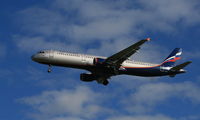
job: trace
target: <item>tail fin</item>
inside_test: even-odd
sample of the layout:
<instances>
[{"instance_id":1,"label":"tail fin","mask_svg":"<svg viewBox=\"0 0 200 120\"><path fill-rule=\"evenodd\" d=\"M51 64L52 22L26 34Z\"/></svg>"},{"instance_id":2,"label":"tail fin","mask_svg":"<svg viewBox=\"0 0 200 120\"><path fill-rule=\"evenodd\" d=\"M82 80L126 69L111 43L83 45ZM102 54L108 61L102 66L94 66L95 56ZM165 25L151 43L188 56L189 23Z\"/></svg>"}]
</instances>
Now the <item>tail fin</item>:
<instances>
[{"instance_id":1,"label":"tail fin","mask_svg":"<svg viewBox=\"0 0 200 120\"><path fill-rule=\"evenodd\" d=\"M175 62L180 59L182 58L180 57L182 53L182 49L180 48L175 48L171 53L164 61L161 66L168 67L173 67Z\"/></svg>"}]
</instances>

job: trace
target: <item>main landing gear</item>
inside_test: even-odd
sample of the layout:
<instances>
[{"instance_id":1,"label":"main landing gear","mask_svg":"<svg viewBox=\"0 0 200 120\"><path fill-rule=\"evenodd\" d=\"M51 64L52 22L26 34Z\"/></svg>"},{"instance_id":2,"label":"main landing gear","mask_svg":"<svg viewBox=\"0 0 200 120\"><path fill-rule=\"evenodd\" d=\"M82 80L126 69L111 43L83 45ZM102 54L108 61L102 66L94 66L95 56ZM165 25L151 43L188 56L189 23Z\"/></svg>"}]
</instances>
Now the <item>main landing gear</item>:
<instances>
[{"instance_id":1,"label":"main landing gear","mask_svg":"<svg viewBox=\"0 0 200 120\"><path fill-rule=\"evenodd\" d=\"M50 64L47 71L49 74L52 70L51 71L51 66Z\"/></svg>"}]
</instances>

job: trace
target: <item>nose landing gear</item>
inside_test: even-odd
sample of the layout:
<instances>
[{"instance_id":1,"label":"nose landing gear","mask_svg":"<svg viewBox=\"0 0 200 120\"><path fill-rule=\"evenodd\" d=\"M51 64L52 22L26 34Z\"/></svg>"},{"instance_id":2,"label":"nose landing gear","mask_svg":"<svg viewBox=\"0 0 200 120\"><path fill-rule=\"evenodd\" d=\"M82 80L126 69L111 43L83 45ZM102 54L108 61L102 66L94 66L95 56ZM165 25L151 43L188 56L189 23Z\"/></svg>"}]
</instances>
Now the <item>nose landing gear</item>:
<instances>
[{"instance_id":1,"label":"nose landing gear","mask_svg":"<svg viewBox=\"0 0 200 120\"><path fill-rule=\"evenodd\" d=\"M52 70L51 71L51 66L50 64L47 71L49 74Z\"/></svg>"}]
</instances>

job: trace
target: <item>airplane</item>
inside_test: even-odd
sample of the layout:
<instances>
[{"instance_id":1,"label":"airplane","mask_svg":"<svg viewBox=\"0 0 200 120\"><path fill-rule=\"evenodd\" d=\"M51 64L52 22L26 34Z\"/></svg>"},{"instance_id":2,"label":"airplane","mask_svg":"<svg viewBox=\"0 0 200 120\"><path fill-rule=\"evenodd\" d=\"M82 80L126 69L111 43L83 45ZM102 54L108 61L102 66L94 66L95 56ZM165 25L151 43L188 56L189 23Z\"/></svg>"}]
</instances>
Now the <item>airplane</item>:
<instances>
[{"instance_id":1,"label":"airplane","mask_svg":"<svg viewBox=\"0 0 200 120\"><path fill-rule=\"evenodd\" d=\"M183 68L187 66L189 64L193 62L189 61L188 61L181 64L175 66L175 62L180 59L181 59L182 49L180 48L175 48L171 53L161 64L157 64L141 62L130 60L130 56L131 56L138 51L145 42L150 41L150 37L145 39L141 40L132 45L109 57L96 56L83 54L78 54L72 53L53 50L45 50L41 51L31 56L32 60L39 63L48 65L48 72L52 72L51 67L54 66L69 67L79 69L83 69L88 71L91 73L84 73L80 74L80 80L87 82L96 81L101 84L106 85L110 82L107 80L113 76L120 75L130 75L146 77L163 76L167 76L174 77L178 74L184 73L187 71L183 69Z\"/></svg>"}]
</instances>

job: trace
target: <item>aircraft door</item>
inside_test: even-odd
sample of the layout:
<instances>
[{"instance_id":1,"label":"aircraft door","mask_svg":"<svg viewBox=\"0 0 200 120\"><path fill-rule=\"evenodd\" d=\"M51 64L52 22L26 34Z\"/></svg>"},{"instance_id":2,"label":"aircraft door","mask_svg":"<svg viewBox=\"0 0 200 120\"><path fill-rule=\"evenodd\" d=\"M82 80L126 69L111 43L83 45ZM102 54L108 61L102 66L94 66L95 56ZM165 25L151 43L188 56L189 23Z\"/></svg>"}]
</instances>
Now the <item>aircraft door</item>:
<instances>
[{"instance_id":1,"label":"aircraft door","mask_svg":"<svg viewBox=\"0 0 200 120\"><path fill-rule=\"evenodd\" d=\"M81 57L82 64L83 62L84 66L87 62L86 58L83 54Z\"/></svg>"},{"instance_id":2,"label":"aircraft door","mask_svg":"<svg viewBox=\"0 0 200 120\"><path fill-rule=\"evenodd\" d=\"M83 55L81 58L82 64L86 65L90 64L89 63L86 56Z\"/></svg>"},{"instance_id":3,"label":"aircraft door","mask_svg":"<svg viewBox=\"0 0 200 120\"><path fill-rule=\"evenodd\" d=\"M52 52L49 52L49 58L54 58L54 52L50 51Z\"/></svg>"}]
</instances>

